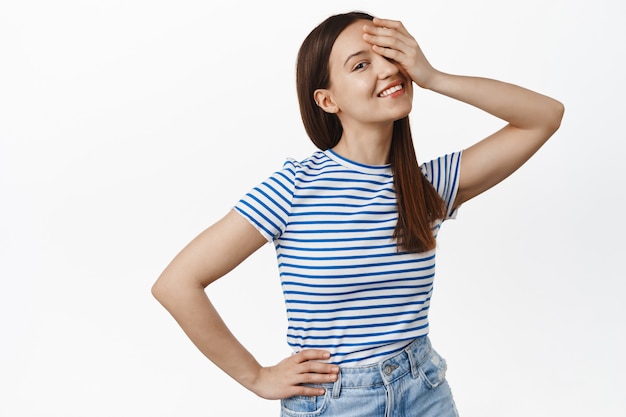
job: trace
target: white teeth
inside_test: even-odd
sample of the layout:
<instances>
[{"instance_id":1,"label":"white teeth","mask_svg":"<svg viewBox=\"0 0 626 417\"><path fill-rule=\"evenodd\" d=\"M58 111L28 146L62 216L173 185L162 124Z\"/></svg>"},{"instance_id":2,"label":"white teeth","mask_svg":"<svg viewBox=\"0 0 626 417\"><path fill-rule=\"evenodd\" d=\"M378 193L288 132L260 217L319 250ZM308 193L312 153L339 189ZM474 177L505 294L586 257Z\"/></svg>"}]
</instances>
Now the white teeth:
<instances>
[{"instance_id":1,"label":"white teeth","mask_svg":"<svg viewBox=\"0 0 626 417\"><path fill-rule=\"evenodd\" d=\"M402 89L403 88L401 84L392 87L385 90L379 94L379 97L384 97L389 95Z\"/></svg>"}]
</instances>

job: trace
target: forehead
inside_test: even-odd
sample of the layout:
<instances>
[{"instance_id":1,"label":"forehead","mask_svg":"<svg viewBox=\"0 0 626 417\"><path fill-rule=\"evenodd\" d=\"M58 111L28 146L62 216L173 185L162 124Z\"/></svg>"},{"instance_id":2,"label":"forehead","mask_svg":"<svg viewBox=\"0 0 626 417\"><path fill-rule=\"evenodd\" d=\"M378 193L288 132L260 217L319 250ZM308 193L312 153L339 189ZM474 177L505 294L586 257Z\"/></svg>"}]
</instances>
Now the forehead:
<instances>
[{"instance_id":1,"label":"forehead","mask_svg":"<svg viewBox=\"0 0 626 417\"><path fill-rule=\"evenodd\" d=\"M346 27L336 39L330 54L330 65L343 65L346 59L353 54L360 51L368 51L371 47L363 38L363 26L370 21L367 20L357 20Z\"/></svg>"}]
</instances>

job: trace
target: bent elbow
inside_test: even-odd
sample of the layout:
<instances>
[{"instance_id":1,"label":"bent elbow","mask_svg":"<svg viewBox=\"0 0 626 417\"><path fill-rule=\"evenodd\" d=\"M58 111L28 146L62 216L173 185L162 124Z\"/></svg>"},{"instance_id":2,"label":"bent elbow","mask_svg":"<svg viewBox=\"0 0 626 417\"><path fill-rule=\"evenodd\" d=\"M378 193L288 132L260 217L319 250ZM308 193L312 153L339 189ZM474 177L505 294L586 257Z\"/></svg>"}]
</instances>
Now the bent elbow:
<instances>
[{"instance_id":1,"label":"bent elbow","mask_svg":"<svg viewBox=\"0 0 626 417\"><path fill-rule=\"evenodd\" d=\"M563 103L554 99L550 110L548 114L548 121L546 127L549 131L551 135L555 133L560 127L565 111L565 107Z\"/></svg>"},{"instance_id":2,"label":"bent elbow","mask_svg":"<svg viewBox=\"0 0 626 417\"><path fill-rule=\"evenodd\" d=\"M151 293L154 298L160 301L160 300L162 296L162 291L161 286L158 280L152 285L151 289Z\"/></svg>"},{"instance_id":3,"label":"bent elbow","mask_svg":"<svg viewBox=\"0 0 626 417\"><path fill-rule=\"evenodd\" d=\"M165 284L162 276L157 279L157 281L151 286L151 293L154 298L162 304L164 304L166 299L169 292Z\"/></svg>"}]
</instances>

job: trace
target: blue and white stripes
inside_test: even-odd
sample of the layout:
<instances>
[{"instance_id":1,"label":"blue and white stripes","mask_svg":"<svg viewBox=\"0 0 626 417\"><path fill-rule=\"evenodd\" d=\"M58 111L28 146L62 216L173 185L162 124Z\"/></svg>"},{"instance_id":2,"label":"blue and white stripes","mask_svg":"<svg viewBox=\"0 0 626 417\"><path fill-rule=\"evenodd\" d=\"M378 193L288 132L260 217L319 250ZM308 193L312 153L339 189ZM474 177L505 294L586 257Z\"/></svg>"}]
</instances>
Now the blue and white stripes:
<instances>
[{"instance_id":1,"label":"blue and white stripes","mask_svg":"<svg viewBox=\"0 0 626 417\"><path fill-rule=\"evenodd\" d=\"M309 348L330 349L332 362L349 366L370 363L401 350L410 340L428 333L428 313L435 269L435 251L418 254L399 252L392 236L397 219L395 194L390 166L371 166L355 163L329 151L317 152L303 162L287 161L284 167L241 199L234 208L251 222L276 248L278 267L284 294L288 319L287 341L294 351ZM450 209L456 194L461 153L454 153L422 165L422 171L447 203L450 218L457 214ZM439 222L432 227L435 234L440 226Z\"/></svg>"}]
</instances>

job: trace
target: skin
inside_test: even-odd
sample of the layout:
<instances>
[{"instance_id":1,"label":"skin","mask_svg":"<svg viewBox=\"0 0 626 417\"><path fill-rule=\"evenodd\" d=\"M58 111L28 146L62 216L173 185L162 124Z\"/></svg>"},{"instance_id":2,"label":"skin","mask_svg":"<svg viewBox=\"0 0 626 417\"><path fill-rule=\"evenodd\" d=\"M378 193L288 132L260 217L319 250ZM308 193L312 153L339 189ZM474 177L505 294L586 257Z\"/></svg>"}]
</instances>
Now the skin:
<instances>
[{"instance_id":1,"label":"skin","mask_svg":"<svg viewBox=\"0 0 626 417\"><path fill-rule=\"evenodd\" d=\"M408 75L400 66L372 50L372 45L364 39L364 21L357 21L345 29L336 40L330 55L329 64L331 84L329 88L316 90L314 94L315 100L322 109L339 117L343 127L343 134L338 143L332 150L353 160L373 165L387 164L394 121L407 116L412 109L413 86ZM402 90L390 96L380 97L380 93L389 87L400 83Z\"/></svg>"},{"instance_id":2,"label":"skin","mask_svg":"<svg viewBox=\"0 0 626 417\"><path fill-rule=\"evenodd\" d=\"M330 59L331 87L314 92L315 101L326 111L337 114L344 128L344 133L334 150L342 156L364 164L379 165L388 161L393 121L410 113L414 84L479 108L507 122L506 126L463 151L459 189L454 205L457 206L490 188L510 175L534 154L559 127L564 111L563 105L556 100L517 86L490 79L447 74L433 68L414 39L400 22L391 20L356 21L340 34L332 50ZM152 289L153 294L172 315L202 353L236 381L259 396L268 399L277 399L300 395L323 395L324 389L301 386L306 383L326 383L336 381L338 366L321 362L329 359L329 353L322 350L304 350L272 366L262 366L239 342L224 323L205 292L206 287L229 272L266 242L262 235L241 216L231 211L188 244L171 262L159 277ZM402 92L389 97L377 96L384 88L400 81L404 87Z\"/></svg>"}]
</instances>

